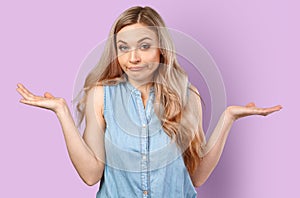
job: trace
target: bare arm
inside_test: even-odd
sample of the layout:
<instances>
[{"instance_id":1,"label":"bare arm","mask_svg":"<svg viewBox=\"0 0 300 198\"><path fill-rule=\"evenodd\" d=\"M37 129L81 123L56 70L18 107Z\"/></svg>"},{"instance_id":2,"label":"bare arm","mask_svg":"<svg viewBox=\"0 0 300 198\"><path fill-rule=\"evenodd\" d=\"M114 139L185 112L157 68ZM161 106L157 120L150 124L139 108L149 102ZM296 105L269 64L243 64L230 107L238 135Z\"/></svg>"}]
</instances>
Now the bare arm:
<instances>
[{"instance_id":1,"label":"bare arm","mask_svg":"<svg viewBox=\"0 0 300 198\"><path fill-rule=\"evenodd\" d=\"M98 87L91 90L88 94L86 116L86 128L84 134L84 140L81 136L75 124L65 100L61 98L56 98L49 93L45 93L44 96L37 96L29 92L22 84L18 84L17 91L24 97L19 101L25 104L48 109L54 112L57 116L61 125L67 148L71 160L75 168L80 176L87 185L92 185L98 182L102 177L104 166L104 154L103 137L102 135L105 127L105 123L102 115L103 101L103 89ZM94 100L94 96L101 98L98 100ZM94 109L100 109L97 111Z\"/></svg>"},{"instance_id":2,"label":"bare arm","mask_svg":"<svg viewBox=\"0 0 300 198\"><path fill-rule=\"evenodd\" d=\"M246 116L255 115L261 115L265 116L276 111L280 110L282 107L278 105L270 108L260 108L256 107L254 103L250 103L245 106L231 106L226 108L226 109L220 117L219 121L212 134L205 146L204 150L204 154L202 159L200 163L191 177L193 182L194 186L198 187L202 185L208 178L216 166L220 158L222 153L230 130L234 122L238 119ZM199 132L203 134L202 123L202 109L200 99L194 92L191 96L191 100L196 103L199 110L200 117L199 124L200 122Z\"/></svg>"}]
</instances>

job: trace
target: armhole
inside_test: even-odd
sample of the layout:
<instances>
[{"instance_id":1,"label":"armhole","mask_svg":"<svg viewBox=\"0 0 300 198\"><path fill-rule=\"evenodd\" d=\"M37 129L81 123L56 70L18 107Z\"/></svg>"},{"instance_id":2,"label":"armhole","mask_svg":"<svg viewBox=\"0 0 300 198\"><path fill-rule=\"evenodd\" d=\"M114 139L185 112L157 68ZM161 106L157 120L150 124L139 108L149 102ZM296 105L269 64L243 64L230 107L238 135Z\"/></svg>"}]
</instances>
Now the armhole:
<instances>
[{"instance_id":1,"label":"armhole","mask_svg":"<svg viewBox=\"0 0 300 198\"><path fill-rule=\"evenodd\" d=\"M107 110L106 104L106 100L107 96L106 97L107 90L106 92L107 86L103 85L103 115L104 117Z\"/></svg>"}]
</instances>

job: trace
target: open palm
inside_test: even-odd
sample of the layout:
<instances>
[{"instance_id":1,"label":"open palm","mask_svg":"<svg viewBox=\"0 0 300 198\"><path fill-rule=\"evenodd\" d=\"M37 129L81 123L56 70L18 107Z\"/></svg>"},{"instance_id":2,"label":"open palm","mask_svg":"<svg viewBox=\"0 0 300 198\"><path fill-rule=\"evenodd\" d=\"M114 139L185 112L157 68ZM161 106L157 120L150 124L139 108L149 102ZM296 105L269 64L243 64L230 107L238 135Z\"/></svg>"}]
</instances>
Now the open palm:
<instances>
[{"instance_id":1,"label":"open palm","mask_svg":"<svg viewBox=\"0 0 300 198\"><path fill-rule=\"evenodd\" d=\"M283 106L279 105L267 108L261 108L256 106L255 103L251 102L252 103L248 103L246 106L229 106L227 109L228 112L233 119L236 120L240 118L252 115L259 115L266 116L276 111L279 111L282 107Z\"/></svg>"},{"instance_id":2,"label":"open palm","mask_svg":"<svg viewBox=\"0 0 300 198\"><path fill-rule=\"evenodd\" d=\"M63 98L57 98L48 92L44 93L44 96L39 96L35 95L32 93L27 89L26 89L24 85L20 83L18 83L17 86L18 86L17 90L19 94L23 97L20 101L22 103L29 105L43 108L51 110L55 112L57 112L59 108L60 108L67 103L65 101Z\"/></svg>"}]
</instances>

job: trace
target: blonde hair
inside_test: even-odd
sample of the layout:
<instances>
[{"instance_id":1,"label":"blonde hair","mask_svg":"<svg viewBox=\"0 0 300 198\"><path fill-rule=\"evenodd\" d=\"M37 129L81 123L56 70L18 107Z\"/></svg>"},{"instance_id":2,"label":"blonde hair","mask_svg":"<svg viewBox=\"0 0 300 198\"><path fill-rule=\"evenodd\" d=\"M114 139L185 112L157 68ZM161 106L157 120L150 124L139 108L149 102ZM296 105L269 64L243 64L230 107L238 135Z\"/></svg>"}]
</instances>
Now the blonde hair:
<instances>
[{"instance_id":1,"label":"blonde hair","mask_svg":"<svg viewBox=\"0 0 300 198\"><path fill-rule=\"evenodd\" d=\"M157 115L161 121L162 126L165 132L174 140L182 151L185 164L190 174L192 174L198 164L200 163L202 154L201 146L205 140L204 135L199 127L201 121L199 111L195 110L194 102L189 101L188 95L196 93L199 97L199 95L195 90L191 89L194 93L189 93L188 79L187 75L177 62L174 45L170 35L166 28L165 23L157 12L153 9L149 7L145 7L135 6L124 11L117 19L110 30L109 37L107 41L102 55L98 63L88 75L85 81L84 88L84 93L77 105L77 109L79 113L79 124L83 121L86 104L86 100L87 92L96 85L114 85L125 81L124 74L117 60L116 39L116 35L123 27L134 24L139 23L143 24L154 30L158 36L161 53L160 58L160 65L155 73L154 79L155 103L160 105L154 107ZM159 110L159 106L164 108Z\"/></svg>"}]
</instances>

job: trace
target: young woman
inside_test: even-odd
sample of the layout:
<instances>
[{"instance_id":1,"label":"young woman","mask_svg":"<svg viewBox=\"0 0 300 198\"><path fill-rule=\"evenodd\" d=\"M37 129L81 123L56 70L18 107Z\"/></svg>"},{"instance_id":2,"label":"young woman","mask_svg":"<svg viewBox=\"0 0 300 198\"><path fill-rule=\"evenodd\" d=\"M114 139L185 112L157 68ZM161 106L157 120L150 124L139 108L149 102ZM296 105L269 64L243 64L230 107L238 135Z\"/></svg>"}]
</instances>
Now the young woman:
<instances>
[{"instance_id":1,"label":"young woman","mask_svg":"<svg viewBox=\"0 0 300 198\"><path fill-rule=\"evenodd\" d=\"M84 94L77 106L80 114L80 122L85 119L85 129L82 138L64 99L56 97L47 92L42 96L37 96L33 94L20 83L17 90L23 97L20 102L30 105L48 109L55 112L60 122L71 161L84 182L89 185L94 185L100 181L100 187L96 197L108 197L112 198L127 197L196 197L195 187L201 186L207 179L218 162L231 127L234 121L242 117L253 115L261 115L265 116L281 109L280 105L269 108L260 108L251 103L245 106L231 106L226 108L207 143L202 128L202 110L200 96L196 88L189 83L187 75L177 62L173 43L162 19L156 11L149 7L132 7L121 14L113 25L103 53L98 64L87 76L84 87Z\"/></svg>"}]
</instances>

